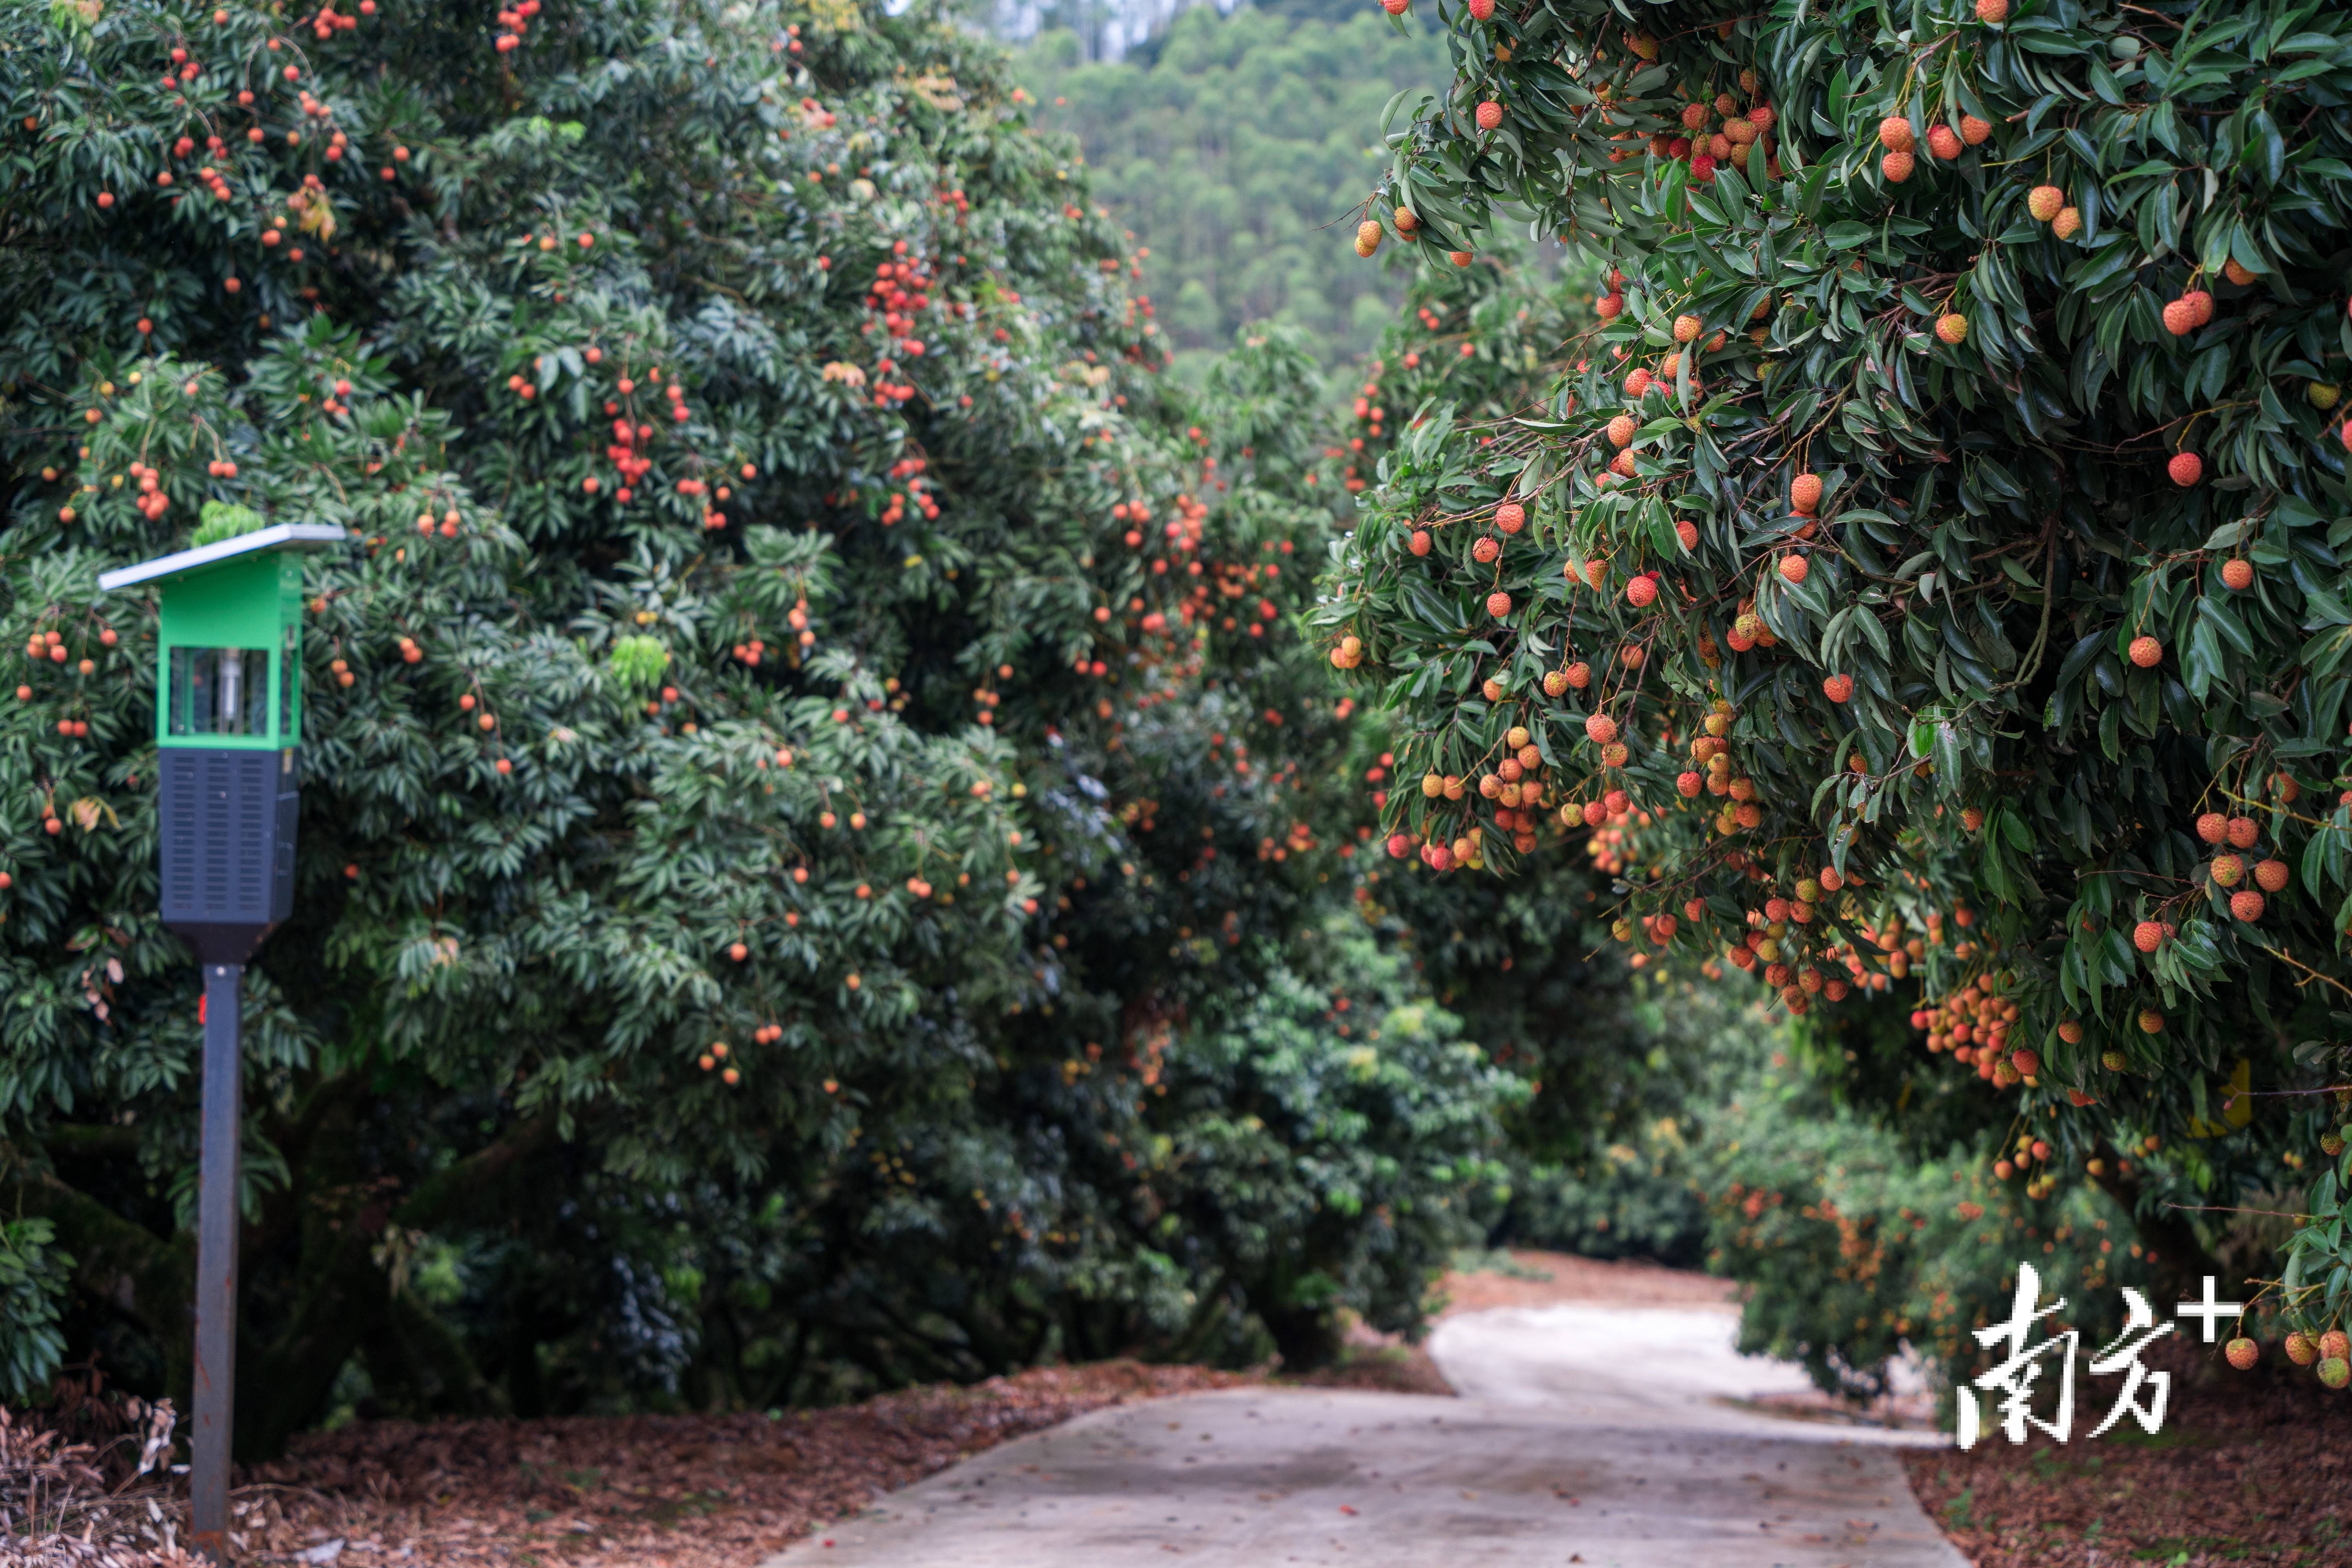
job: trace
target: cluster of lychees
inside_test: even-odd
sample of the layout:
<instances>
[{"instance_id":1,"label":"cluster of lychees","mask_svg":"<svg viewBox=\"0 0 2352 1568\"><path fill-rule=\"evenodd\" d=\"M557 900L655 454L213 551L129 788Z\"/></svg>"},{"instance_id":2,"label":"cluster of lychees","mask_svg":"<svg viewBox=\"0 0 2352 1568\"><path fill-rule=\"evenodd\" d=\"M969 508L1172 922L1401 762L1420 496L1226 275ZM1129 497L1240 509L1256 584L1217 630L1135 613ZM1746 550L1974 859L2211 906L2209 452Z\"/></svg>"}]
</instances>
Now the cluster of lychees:
<instances>
[{"instance_id":1,"label":"cluster of lychees","mask_svg":"<svg viewBox=\"0 0 2352 1568\"><path fill-rule=\"evenodd\" d=\"M1760 148L1765 158L1767 177L1777 180L1781 176L1772 132L1776 116L1770 105L1755 99L1760 86L1755 71L1745 70L1739 77L1740 92L1750 101L1743 109L1741 97L1727 91L1717 94L1712 100L1686 102L1679 115L1683 134L1661 131L1647 138L1647 150L1653 156L1686 163L1691 180L1711 184L1720 168L1727 164L1746 164L1754 148ZM1621 162L1633 153L1622 146L1612 149L1611 160Z\"/></svg>"}]
</instances>

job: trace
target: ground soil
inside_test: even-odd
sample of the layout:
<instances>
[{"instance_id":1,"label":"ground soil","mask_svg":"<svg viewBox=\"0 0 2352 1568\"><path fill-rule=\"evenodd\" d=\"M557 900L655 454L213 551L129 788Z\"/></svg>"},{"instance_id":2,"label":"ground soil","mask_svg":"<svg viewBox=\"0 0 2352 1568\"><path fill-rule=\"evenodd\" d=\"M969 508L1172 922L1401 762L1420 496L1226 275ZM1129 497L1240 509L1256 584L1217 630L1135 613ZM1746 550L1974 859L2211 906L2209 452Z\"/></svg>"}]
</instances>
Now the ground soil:
<instances>
[{"instance_id":1,"label":"ground soil","mask_svg":"<svg viewBox=\"0 0 2352 1568\"><path fill-rule=\"evenodd\" d=\"M1339 1365L1301 1378L1120 1362L1035 1370L974 1386L913 1389L846 1408L783 1414L412 1423L377 1420L299 1437L287 1458L238 1476L242 1561L342 1568L749 1568L782 1545L856 1512L873 1499L998 1443L1109 1405L1265 1380L1444 1395L1451 1393L1423 1349L1356 1328ZM2198 1347L2177 1344L2148 1358L2175 1371L2173 1406L2161 1435L2013 1447L1996 1434L1969 1454L1924 1450L1904 1458L1920 1502L1979 1568L2096 1568L2149 1561L2186 1568L2231 1562L2352 1568L2352 1396L2326 1394L2306 1373L2277 1365L2237 1375ZM130 1474L138 1451L139 1414L101 1397L33 1420L0 1413L0 1556L47 1568L183 1568L186 1514L179 1485ZM1522 1251L1472 1259L1444 1280L1443 1314L1575 1302L1731 1308L1727 1282L1653 1266Z\"/></svg>"},{"instance_id":2,"label":"ground soil","mask_svg":"<svg viewBox=\"0 0 2352 1568\"><path fill-rule=\"evenodd\" d=\"M2131 1418L2095 1441L2086 1433L2104 1420L2112 1383L2098 1383L2100 1409L2086 1405L2078 1388L2074 1438L2063 1446L2042 1436L2015 1447L1996 1429L1970 1451L1913 1451L1903 1457L1921 1504L1979 1568L2063 1568L2148 1563L2191 1568L2245 1563L2338 1568L2352 1563L2352 1395L2326 1391L2307 1369L2294 1368L2273 1349L2263 1365L2242 1374L2220 1361L2219 1348L2161 1341L2143 1360L2173 1374L2170 1406L2157 1435L2144 1435Z\"/></svg>"},{"instance_id":3,"label":"ground soil","mask_svg":"<svg viewBox=\"0 0 2352 1568\"><path fill-rule=\"evenodd\" d=\"M1736 1286L1727 1279L1635 1260L1604 1260L1544 1251L1513 1249L1507 1254L1462 1261L1489 1266L1450 1272L1443 1282L1443 1315L1505 1308L1536 1308L1570 1302L1597 1302L1630 1306L1736 1308Z\"/></svg>"},{"instance_id":4,"label":"ground soil","mask_svg":"<svg viewBox=\"0 0 2352 1568\"><path fill-rule=\"evenodd\" d=\"M1031 1371L970 1387L928 1387L889 1394L856 1406L782 1414L413 1422L373 1420L299 1436L286 1458L240 1472L233 1497L239 1562L303 1562L342 1568L625 1563L630 1568L748 1568L791 1541L860 1510L870 1500L992 1446L1108 1405L1248 1383L1249 1374L1115 1362ZM85 1450L78 1496L52 1484L47 1513L28 1530L20 1514L0 1530L15 1562L142 1568L181 1561L165 1543L186 1539L184 1492L136 1479L110 1497L95 1483L110 1456ZM0 1502L30 1495L0 1445ZM16 1455L37 1446L19 1428Z\"/></svg>"}]
</instances>

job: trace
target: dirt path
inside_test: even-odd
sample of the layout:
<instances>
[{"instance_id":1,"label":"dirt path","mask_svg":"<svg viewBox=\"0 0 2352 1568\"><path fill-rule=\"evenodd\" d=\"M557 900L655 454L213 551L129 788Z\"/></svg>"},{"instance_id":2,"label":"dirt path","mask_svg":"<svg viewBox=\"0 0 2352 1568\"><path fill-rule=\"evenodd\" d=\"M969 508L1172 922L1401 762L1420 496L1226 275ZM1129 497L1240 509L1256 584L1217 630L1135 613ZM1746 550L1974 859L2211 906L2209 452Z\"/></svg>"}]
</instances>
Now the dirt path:
<instances>
[{"instance_id":1,"label":"dirt path","mask_svg":"<svg viewBox=\"0 0 2352 1568\"><path fill-rule=\"evenodd\" d=\"M1456 1294L1516 1296L1518 1305L1455 1306L1431 1341L1430 1352L1460 1399L1339 1389L1243 1388L1106 1410L994 1449L902 1491L770 1561L772 1568L1124 1568L1181 1557L1220 1568L1466 1568L1587 1563L1631 1568L1962 1568L1963 1561L1918 1509L1892 1450L1932 1435L1793 1421L1759 1414L1751 1403L1804 1388L1794 1369L1738 1358L1730 1348L1735 1321L1714 1281L1573 1260L1549 1279L1456 1280Z\"/></svg>"}]
</instances>

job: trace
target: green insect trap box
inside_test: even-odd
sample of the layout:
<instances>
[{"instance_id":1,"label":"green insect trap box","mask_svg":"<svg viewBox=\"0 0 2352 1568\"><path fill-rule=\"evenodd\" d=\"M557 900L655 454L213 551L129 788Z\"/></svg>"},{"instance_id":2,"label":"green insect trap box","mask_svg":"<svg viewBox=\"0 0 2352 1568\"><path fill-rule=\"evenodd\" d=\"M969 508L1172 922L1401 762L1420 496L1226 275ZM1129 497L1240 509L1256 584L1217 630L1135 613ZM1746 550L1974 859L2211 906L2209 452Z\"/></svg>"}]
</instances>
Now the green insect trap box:
<instances>
[{"instance_id":1,"label":"green insect trap box","mask_svg":"<svg viewBox=\"0 0 2352 1568\"><path fill-rule=\"evenodd\" d=\"M280 523L102 574L99 585L107 594L154 583L160 597L156 705L160 770L163 921L193 944L204 963L243 963L274 926L290 915L299 776L302 582L299 552L341 545L348 537L340 527Z\"/></svg>"}]
</instances>

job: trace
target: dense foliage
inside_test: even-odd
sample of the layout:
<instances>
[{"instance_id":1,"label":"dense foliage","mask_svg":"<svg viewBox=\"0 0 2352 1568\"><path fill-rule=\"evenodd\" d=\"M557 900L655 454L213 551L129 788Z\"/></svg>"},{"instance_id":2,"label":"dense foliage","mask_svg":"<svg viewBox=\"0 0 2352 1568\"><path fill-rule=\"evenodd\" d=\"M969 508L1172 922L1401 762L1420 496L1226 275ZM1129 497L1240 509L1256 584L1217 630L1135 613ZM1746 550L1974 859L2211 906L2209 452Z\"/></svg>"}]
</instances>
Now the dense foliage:
<instances>
[{"instance_id":1,"label":"dense foliage","mask_svg":"<svg viewBox=\"0 0 2352 1568\"><path fill-rule=\"evenodd\" d=\"M1608 953L1598 899L1608 879L1570 867L1545 881L1419 878L1395 867L1362 873L1364 908L1391 942L1412 952L1436 999L1461 1015L1473 1039L1538 1089L1510 1122L1514 1173L1510 1198L1489 1213L1490 1238L1614 1253L1635 1247L1683 1260L1695 1259L1700 1219L1683 1176L1658 1187L1620 1179L1623 1163L1612 1153L1660 1121L1685 1114L1706 1079L1702 1038L1633 1009L1622 961ZM1508 258L1491 258L1470 268L1409 273L1404 308L1348 393L1339 440L1326 452L1350 494L1366 493L1414 411L1440 405L1468 419L1506 418L1538 395L1562 341L1589 312L1590 293L1576 278L1562 282Z\"/></svg>"},{"instance_id":2,"label":"dense foliage","mask_svg":"<svg viewBox=\"0 0 2352 1568\"><path fill-rule=\"evenodd\" d=\"M1405 238L1438 267L1503 222L1570 238L1612 269L1601 319L1529 416L1493 423L1433 408L1402 435L1337 575L1327 619L1400 717L1399 771L1427 783L1391 800L1392 847L1434 867L1508 869L1548 855L1551 821L1613 832L1622 942L1753 970L1816 1037L1860 1029L1851 1076L1899 1122L1918 1079L1979 1096L2019 1202L2055 1206L2085 1176L2132 1206L2167 1275L2208 1272L2217 1231L2165 1205L2222 1207L2282 1186L2310 1214L2263 1296L2306 1331L2352 1315L2352 1262L2328 1075L2341 1070L2352 868L2336 773L2352 621L2340 553L2352 535L2336 405L2352 335L2345 315L2352 28L2324 5L1778 5L1764 16L1703 0L1624 11L1596 0L1547 0L1449 19L1458 80L1395 131L1367 237ZM1909 1044L1875 1045L1894 995L1913 997Z\"/></svg>"},{"instance_id":3,"label":"dense foliage","mask_svg":"<svg viewBox=\"0 0 2352 1568\"><path fill-rule=\"evenodd\" d=\"M1707 1266L1745 1284L1740 1348L1801 1361L1822 1388L1866 1398L1885 1391L1894 1363L1916 1352L1948 1404L1950 1383L1974 1370L1981 1353L1970 1332L2001 1307L2018 1262L2029 1261L2067 1306L2063 1321L2089 1343L2105 1344L2124 1323L2124 1285L2147 1291L2153 1272L2128 1211L2094 1184L2072 1184L2045 1199L1994 1174L1971 1138L1921 1154L1922 1131L1840 1100L1837 1075L1787 1051L1785 1031L1766 1029L1760 1005L1747 1018L1718 1023L1716 1058L1725 1070L1699 1106L1704 1139L1696 1149L1666 1148L1651 1153L1662 1173L1685 1173L1700 1187L1706 1218ZM1689 999L1704 1013L1720 999L1701 991Z\"/></svg>"},{"instance_id":4,"label":"dense foliage","mask_svg":"<svg viewBox=\"0 0 2352 1568\"><path fill-rule=\"evenodd\" d=\"M1332 238L1352 225L1381 107L1400 89L1434 87L1445 75L1440 37L1420 27L1395 35L1369 5L1340 21L1293 9L1240 5L1227 15L1203 5L1181 11L1162 36L1117 63L1084 64L1076 36L1065 30L1044 33L1020 55L1020 80L1040 98L1042 119L1079 137L1099 195L1148 252L1160 322L1181 355L1221 352L1244 322L1272 320L1309 332L1323 363L1334 366L1371 348L1393 319L1398 290L1391 281L1354 265Z\"/></svg>"},{"instance_id":5,"label":"dense foliage","mask_svg":"<svg viewBox=\"0 0 2352 1568\"><path fill-rule=\"evenodd\" d=\"M174 549L223 506L348 527L352 546L310 566L298 911L249 974L242 1446L261 1452L341 1401L408 1411L785 1403L1118 1348L1310 1363L1333 1352L1342 1308L1402 1329L1493 1173L1495 1116L1521 1092L1347 919L1369 738L1295 629L1342 489L1312 437L1316 367L1295 336L1258 333L1186 392L1164 384L1165 342L1131 287L1139 260L1093 205L1070 145L1035 132L997 52L919 8L528 1L479 25L418 0L317 11L0 5L8 218L0 283L9 526L0 549L17 699L2 717L0 1194L74 1259L65 1337L151 1393L184 1383L196 973L156 920L152 600L95 592L99 569ZM55 1278L30 1227L9 1235L25 1279ZM20 1388L46 1363L8 1342Z\"/></svg>"}]
</instances>

